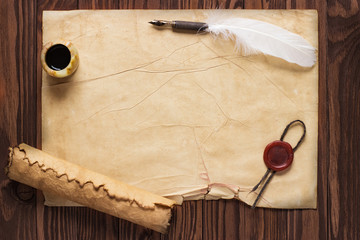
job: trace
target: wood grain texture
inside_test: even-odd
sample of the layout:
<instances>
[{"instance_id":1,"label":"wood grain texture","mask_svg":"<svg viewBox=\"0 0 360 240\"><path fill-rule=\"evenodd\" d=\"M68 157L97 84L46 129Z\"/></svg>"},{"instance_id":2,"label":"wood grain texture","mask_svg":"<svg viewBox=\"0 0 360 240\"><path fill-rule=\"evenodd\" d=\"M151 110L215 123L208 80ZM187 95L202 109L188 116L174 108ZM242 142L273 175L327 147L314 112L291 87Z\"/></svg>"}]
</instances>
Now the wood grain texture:
<instances>
[{"instance_id":1,"label":"wood grain texture","mask_svg":"<svg viewBox=\"0 0 360 240\"><path fill-rule=\"evenodd\" d=\"M319 116L318 183L318 210L284 210L262 209L251 210L247 205L235 200L205 201L189 201L175 208L168 235L163 235L120 219L86 208L54 208L44 207L42 194L24 185L11 181L0 170L0 239L7 239L360 239L358 227L360 223L360 106L360 22L359 1L351 0L338 1L284 0L172 0L168 1L140 0L48 0L17 1L5 0L0 2L0 29L1 33L0 56L0 153L0 168L5 167L7 160L8 146L17 144L24 141L34 146L41 147L41 76L40 53L42 45L42 10L94 9L180 9L225 8L266 9L317 9L319 14Z\"/></svg>"},{"instance_id":2,"label":"wood grain texture","mask_svg":"<svg viewBox=\"0 0 360 240\"><path fill-rule=\"evenodd\" d=\"M8 239L36 239L36 232L28 226L36 226L36 206L35 197L27 199L17 197L20 192L35 192L32 188L10 181L5 175L3 170L7 162L8 146L16 144L20 141L27 141L36 144L36 111L36 89L34 64L36 55L31 44L36 44L36 31L34 18L36 13L36 6L33 2L23 1L19 1L15 4L11 1L2 1L0 6L0 30L1 28L0 61L1 65L0 72L0 160L0 226L1 238Z\"/></svg>"},{"instance_id":3,"label":"wood grain texture","mask_svg":"<svg viewBox=\"0 0 360 240\"><path fill-rule=\"evenodd\" d=\"M328 236L333 239L360 239L360 234L358 229L360 216L359 212L360 184L359 170L360 164L360 129L359 125L360 115L359 101L360 73L359 65L360 59L360 22L359 1L352 1L328 1L327 9L328 9L328 31L328 55L327 62L328 68L327 79L329 130L328 128L329 146L328 194L329 198L328 214L329 218Z\"/></svg>"}]
</instances>

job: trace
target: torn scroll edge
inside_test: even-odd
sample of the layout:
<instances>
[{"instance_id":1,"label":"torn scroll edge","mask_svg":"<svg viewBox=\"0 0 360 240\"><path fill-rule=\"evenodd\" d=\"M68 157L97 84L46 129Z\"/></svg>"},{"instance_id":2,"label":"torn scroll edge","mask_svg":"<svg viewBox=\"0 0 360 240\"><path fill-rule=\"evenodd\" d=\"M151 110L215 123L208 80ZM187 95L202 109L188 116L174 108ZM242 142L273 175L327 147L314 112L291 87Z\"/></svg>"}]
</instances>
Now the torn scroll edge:
<instances>
[{"instance_id":1,"label":"torn scroll edge","mask_svg":"<svg viewBox=\"0 0 360 240\"><path fill-rule=\"evenodd\" d=\"M12 179L42 190L48 191L51 189L53 193L84 205L130 221L155 230L165 234L171 217L171 208L174 206L175 202L171 200L120 182L97 173L93 172L71 163L53 157L40 150L31 147L25 144L20 145L9 149L9 162L5 169L6 175ZM68 190L62 191L50 187L56 184L61 184L61 188L68 188ZM99 202L103 203L106 206L96 206ZM36 160L32 160L34 154L38 154ZM100 183L95 183L97 178L103 181ZM64 187L64 179L69 185ZM88 194L91 199L83 198ZM57 161L52 164L48 164L55 159ZM39 173L43 173L43 177L38 177ZM76 187L71 186L72 183L76 183ZM64 172L67 168L70 172ZM77 191L83 191L77 195ZM54 179L59 182L53 183ZM50 181L48 186L46 180ZM95 202L92 204L86 204L90 202ZM109 203L114 205L109 207ZM91 175L94 179L90 180ZM89 186L91 190L89 195ZM75 173L79 173L77 177Z\"/></svg>"}]
</instances>

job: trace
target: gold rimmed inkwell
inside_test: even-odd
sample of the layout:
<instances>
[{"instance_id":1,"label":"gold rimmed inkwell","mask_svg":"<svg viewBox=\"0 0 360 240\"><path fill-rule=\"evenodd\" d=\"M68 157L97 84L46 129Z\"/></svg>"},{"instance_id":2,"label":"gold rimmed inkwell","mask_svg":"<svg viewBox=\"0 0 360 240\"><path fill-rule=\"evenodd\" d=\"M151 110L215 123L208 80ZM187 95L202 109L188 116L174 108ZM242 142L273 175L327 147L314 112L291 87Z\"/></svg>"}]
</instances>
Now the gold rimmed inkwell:
<instances>
[{"instance_id":1,"label":"gold rimmed inkwell","mask_svg":"<svg viewBox=\"0 0 360 240\"><path fill-rule=\"evenodd\" d=\"M63 78L69 76L75 72L79 64L79 55L77 50L71 42L62 40L58 40L56 41L50 42L44 45L41 54L41 60L42 66L46 73L53 77L59 78Z\"/></svg>"}]
</instances>

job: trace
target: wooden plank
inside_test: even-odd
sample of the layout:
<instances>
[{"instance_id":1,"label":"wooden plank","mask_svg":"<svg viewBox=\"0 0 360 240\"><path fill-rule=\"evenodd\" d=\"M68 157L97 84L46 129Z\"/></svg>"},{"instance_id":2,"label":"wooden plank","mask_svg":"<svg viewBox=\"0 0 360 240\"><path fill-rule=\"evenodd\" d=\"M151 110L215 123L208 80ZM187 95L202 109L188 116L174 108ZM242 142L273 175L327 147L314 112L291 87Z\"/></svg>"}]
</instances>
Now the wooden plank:
<instances>
[{"instance_id":1,"label":"wooden plank","mask_svg":"<svg viewBox=\"0 0 360 240\"><path fill-rule=\"evenodd\" d=\"M360 60L359 1L328 1L327 17L328 27L328 60L327 91L329 128L328 132L329 142L328 198L329 202L328 215L328 237L332 239L360 239L360 234L358 228L360 221L359 215L360 211L359 203L360 197L359 175L360 169L360 124L360 110L359 106L360 94L360 75L359 64Z\"/></svg>"},{"instance_id":2,"label":"wooden plank","mask_svg":"<svg viewBox=\"0 0 360 240\"><path fill-rule=\"evenodd\" d=\"M181 206L177 206L173 212L173 215L171 223L171 227L168 235L169 239L203 239L203 231L204 227L203 220L203 216L204 210L203 212L204 201L198 200L200 201L188 201L184 202Z\"/></svg>"},{"instance_id":3,"label":"wooden plank","mask_svg":"<svg viewBox=\"0 0 360 240\"><path fill-rule=\"evenodd\" d=\"M204 229L203 230L203 239L243 239L243 232L239 229L239 225L244 224L242 216L240 209L243 209L244 204L236 200L220 200L216 201L207 201L204 203L203 220Z\"/></svg>"},{"instance_id":4,"label":"wooden plank","mask_svg":"<svg viewBox=\"0 0 360 240\"><path fill-rule=\"evenodd\" d=\"M215 201L204 204L204 213L203 211L204 219L204 239L286 239L287 233L286 229L287 227L287 211L285 210L264 209L260 208L254 210L238 200L218 200L220 201Z\"/></svg>"},{"instance_id":5,"label":"wooden plank","mask_svg":"<svg viewBox=\"0 0 360 240\"><path fill-rule=\"evenodd\" d=\"M117 0L78 0L78 9L119 9L119 1Z\"/></svg>"},{"instance_id":6,"label":"wooden plank","mask_svg":"<svg viewBox=\"0 0 360 240\"><path fill-rule=\"evenodd\" d=\"M36 85L33 84L35 76L35 72L33 63L36 57L36 53L31 43L35 43L36 5L32 1L0 1L0 29L1 33L0 56L0 61L1 65L0 72L0 165L1 172L0 177L0 229L1 235L6 234L10 237L20 239L36 239L36 203L35 190L22 184L11 181L3 174L3 169L7 165L8 147L16 145L19 141L26 141L32 144L36 144Z\"/></svg>"},{"instance_id":7,"label":"wooden plank","mask_svg":"<svg viewBox=\"0 0 360 240\"><path fill-rule=\"evenodd\" d=\"M119 1L119 8L122 9L214 9L218 8L223 9L234 9L243 8L243 0L208 0L210 1L202 0L174 0L168 1L144 0L138 1L130 0L126 0L122 1Z\"/></svg>"},{"instance_id":8,"label":"wooden plank","mask_svg":"<svg viewBox=\"0 0 360 240\"><path fill-rule=\"evenodd\" d=\"M120 220L119 231L119 239L202 239L202 232L203 228L202 219L202 209L203 201L188 201L179 206L175 206L172 212L173 213L168 233L166 234L161 234L157 232L150 230L138 225L122 220Z\"/></svg>"},{"instance_id":9,"label":"wooden plank","mask_svg":"<svg viewBox=\"0 0 360 240\"><path fill-rule=\"evenodd\" d=\"M286 9L287 5L287 1L285 0L274 0L270 1L264 0L258 0L250 1L252 0L248 0L244 1L244 8L247 9Z\"/></svg>"}]
</instances>

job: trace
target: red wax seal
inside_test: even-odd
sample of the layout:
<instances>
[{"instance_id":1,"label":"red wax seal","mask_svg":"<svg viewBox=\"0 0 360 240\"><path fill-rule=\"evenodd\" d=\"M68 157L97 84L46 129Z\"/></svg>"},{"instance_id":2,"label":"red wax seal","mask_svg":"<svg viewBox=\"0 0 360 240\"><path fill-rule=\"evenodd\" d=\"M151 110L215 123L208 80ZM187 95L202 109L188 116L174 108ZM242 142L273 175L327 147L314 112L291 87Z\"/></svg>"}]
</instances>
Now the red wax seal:
<instances>
[{"instance_id":1,"label":"red wax seal","mask_svg":"<svg viewBox=\"0 0 360 240\"><path fill-rule=\"evenodd\" d=\"M294 154L293 150L290 144L286 142L277 140L267 145L264 151L264 157L263 155L264 161L265 163L268 168L275 171L281 171L285 169L290 166L293 160Z\"/></svg>"}]
</instances>

